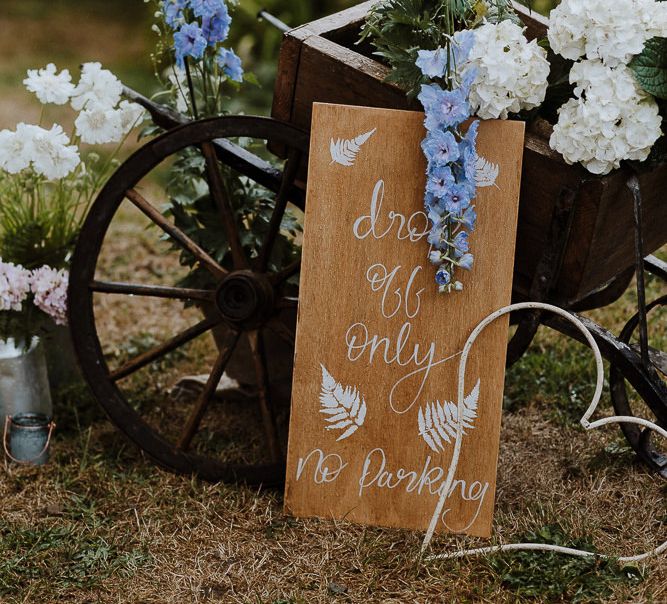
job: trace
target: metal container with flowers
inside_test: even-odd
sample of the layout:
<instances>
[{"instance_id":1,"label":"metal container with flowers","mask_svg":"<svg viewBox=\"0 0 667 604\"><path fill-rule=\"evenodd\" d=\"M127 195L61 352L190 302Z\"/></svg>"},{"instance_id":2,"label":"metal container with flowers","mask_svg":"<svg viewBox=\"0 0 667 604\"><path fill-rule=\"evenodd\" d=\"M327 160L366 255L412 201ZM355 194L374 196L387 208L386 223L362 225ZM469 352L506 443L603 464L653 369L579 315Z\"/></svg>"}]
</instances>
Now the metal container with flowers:
<instances>
[{"instance_id":1,"label":"metal container with flowers","mask_svg":"<svg viewBox=\"0 0 667 604\"><path fill-rule=\"evenodd\" d=\"M143 109L138 105L121 99L123 89L119 80L97 62L82 65L80 81L75 85L68 70L58 71L52 63L41 69L28 71L24 84L43 105L39 124L18 123L13 130L0 130L0 408L3 416L23 412L39 412L51 416L51 403L44 348L49 362L51 386L59 389L75 376L75 367L67 330L67 307L68 267L82 221L95 194L117 165L117 155L131 131L143 118ZM59 123L47 125L47 105L67 105L75 112L69 135ZM116 145L97 153L91 145Z\"/></svg>"}]
</instances>

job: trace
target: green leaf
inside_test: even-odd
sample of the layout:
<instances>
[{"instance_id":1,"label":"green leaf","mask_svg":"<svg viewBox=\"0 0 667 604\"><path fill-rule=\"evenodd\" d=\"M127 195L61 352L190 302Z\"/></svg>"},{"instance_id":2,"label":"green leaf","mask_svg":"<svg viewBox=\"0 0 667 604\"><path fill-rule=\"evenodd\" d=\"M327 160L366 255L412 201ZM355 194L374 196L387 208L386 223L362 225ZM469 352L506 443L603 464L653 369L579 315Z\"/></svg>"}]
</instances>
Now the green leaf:
<instances>
[{"instance_id":1,"label":"green leaf","mask_svg":"<svg viewBox=\"0 0 667 604\"><path fill-rule=\"evenodd\" d=\"M639 83L646 92L660 99L667 99L667 38L653 38L647 42L642 53L633 59L630 65L636 76Z\"/></svg>"}]
</instances>

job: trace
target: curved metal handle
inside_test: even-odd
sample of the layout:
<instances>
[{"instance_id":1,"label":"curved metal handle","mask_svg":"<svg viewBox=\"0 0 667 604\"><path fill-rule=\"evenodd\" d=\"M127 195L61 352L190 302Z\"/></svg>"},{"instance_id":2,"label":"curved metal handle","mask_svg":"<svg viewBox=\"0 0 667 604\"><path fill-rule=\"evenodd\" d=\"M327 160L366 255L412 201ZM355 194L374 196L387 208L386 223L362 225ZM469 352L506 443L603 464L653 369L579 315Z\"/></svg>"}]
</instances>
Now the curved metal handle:
<instances>
[{"instance_id":1,"label":"curved metal handle","mask_svg":"<svg viewBox=\"0 0 667 604\"><path fill-rule=\"evenodd\" d=\"M49 431L45 445L38 455L29 460L19 460L12 456L7 445L7 440L9 425L12 421L12 416L7 415L5 419L3 435L3 448L6 456L12 461L18 464L27 465L34 463L38 459L48 450L53 432L56 426L54 421L49 422Z\"/></svg>"}]
</instances>

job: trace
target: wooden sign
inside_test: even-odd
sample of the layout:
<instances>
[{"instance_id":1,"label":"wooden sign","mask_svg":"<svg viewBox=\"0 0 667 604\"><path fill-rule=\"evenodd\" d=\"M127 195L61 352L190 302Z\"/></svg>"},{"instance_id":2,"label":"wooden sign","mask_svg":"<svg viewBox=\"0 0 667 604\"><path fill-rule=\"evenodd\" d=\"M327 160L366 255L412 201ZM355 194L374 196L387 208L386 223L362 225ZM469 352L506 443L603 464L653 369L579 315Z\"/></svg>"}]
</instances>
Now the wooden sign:
<instances>
[{"instance_id":1,"label":"wooden sign","mask_svg":"<svg viewBox=\"0 0 667 604\"><path fill-rule=\"evenodd\" d=\"M475 256L474 270L456 275L464 283L464 291L439 294L434 279L435 267L428 262L428 221L423 209L426 163L419 145L425 135L421 113L323 104L315 104L313 118L285 499L286 511L294 515L338 518L367 524L424 530L428 526L451 460L457 421L457 367L462 347L476 325L495 310L510 303L524 132L523 123L495 121L481 123L477 152L498 172L496 180L479 190L476 202L478 224L469 241ZM482 333L468 364L462 455L438 530L489 537L493 513L508 329L508 322L498 321Z\"/></svg>"}]
</instances>

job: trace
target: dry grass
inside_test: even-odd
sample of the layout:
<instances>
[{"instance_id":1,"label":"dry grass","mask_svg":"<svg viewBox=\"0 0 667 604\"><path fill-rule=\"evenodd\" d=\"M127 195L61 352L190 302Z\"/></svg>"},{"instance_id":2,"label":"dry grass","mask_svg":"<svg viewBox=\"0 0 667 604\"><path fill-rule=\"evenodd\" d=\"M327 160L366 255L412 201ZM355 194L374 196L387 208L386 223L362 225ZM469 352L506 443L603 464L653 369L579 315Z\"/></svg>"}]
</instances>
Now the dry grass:
<instances>
[{"instance_id":1,"label":"dry grass","mask_svg":"<svg viewBox=\"0 0 667 604\"><path fill-rule=\"evenodd\" d=\"M53 462L43 470L8 467L0 485L4 513L0 533L0 591L8 602L125 602L148 603L217 602L259 603L382 602L390 603L469 602L667 602L667 562L664 557L628 570L612 565L572 562L563 557L491 557L452 562L416 563L421 535L410 532L361 527L342 522L292 519L283 515L281 493L210 484L162 472L124 441L86 397L77 392L61 401L56 411L62 427L55 445ZM576 386L591 380L590 360L581 347L546 332L533 350L508 377L507 397L513 411L505 414L502 438L495 539L507 542L547 530L570 543L581 543L618 555L651 549L667 535L666 484L637 464L615 428L591 434L576 428L575 419L591 395ZM154 283L172 283L182 270L133 209L121 213L103 252L102 276ZM162 300L114 301L102 296L97 308L111 361L116 354L133 353L126 343L149 336L158 340L195 321L198 313L171 307ZM125 386L157 428L181 425L174 409L187 412L189 403L164 396L181 374L207 371L213 341L204 339L181 356L146 371ZM615 325L632 304L630 295L597 317ZM434 542L434 551L481 545L482 541L440 537ZM221 436L236 443L246 441L235 427ZM545 376L536 383L532 373L536 366ZM652 283L651 294L658 295L665 287ZM665 337L663 321L656 333L659 340ZM222 454L243 454L240 446ZM259 422L251 415L244 422Z\"/></svg>"},{"instance_id":2,"label":"dry grass","mask_svg":"<svg viewBox=\"0 0 667 604\"><path fill-rule=\"evenodd\" d=\"M359 527L343 522L292 519L283 515L281 493L207 483L163 472L120 436L85 392L75 389L61 396L55 411L59 425L51 463L40 470L6 465L0 478L0 603L37 602L165 604L191 602L251 603L256 604L349 602L353 603L528 602L667 602L667 561L663 557L629 570L613 565L581 563L560 557L497 557L417 564L421 535L410 532ZM588 352L545 331L525 358L508 375L501 450L495 539L508 543L532 533L594 546L601 551L622 554L650 549L667 537L667 485L637 464L615 428L588 435L575 425L590 396L593 373ZM72 21L73 13L58 2L8 0L7 11L0 16L2 70L0 74L0 128L38 115L36 105L25 104L25 93L14 88L23 69L52 61L73 68L79 60L101 58L126 78L141 77L132 70L147 49L144 35L115 22L103 8L85 15L86 23ZM197 313L163 301L124 301L99 298L96 308L105 325L102 333L111 364L196 321ZM175 259L131 211L123 214L105 251L105 276L171 284L181 272ZM165 395L182 374L206 372L214 352L212 340L203 338L181 355L143 371L123 386L158 428L178 426L189 403ZM218 435L233 446L223 452L230 455L254 454L258 443L235 423ZM636 303L631 292L611 308L590 315L617 331ZM441 537L434 542L434 552L482 542ZM666 346L665 313L654 318L656 345ZM652 297L666 293L664 285L651 284ZM221 405L206 420L213 425L222 415ZM252 414L245 419L245 429L258 419Z\"/></svg>"}]
</instances>

